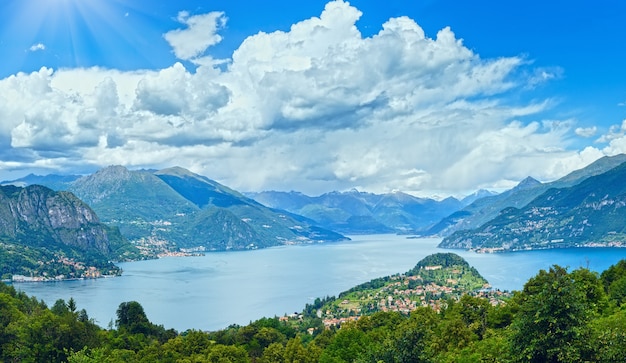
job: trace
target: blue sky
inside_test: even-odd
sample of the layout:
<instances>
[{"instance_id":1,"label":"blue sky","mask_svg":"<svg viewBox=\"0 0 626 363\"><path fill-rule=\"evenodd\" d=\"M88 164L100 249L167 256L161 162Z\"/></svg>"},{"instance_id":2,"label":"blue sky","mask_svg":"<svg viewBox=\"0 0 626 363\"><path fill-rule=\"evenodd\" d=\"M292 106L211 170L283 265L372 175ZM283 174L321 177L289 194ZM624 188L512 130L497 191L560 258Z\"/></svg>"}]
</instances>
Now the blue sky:
<instances>
[{"instance_id":1,"label":"blue sky","mask_svg":"<svg viewBox=\"0 0 626 363\"><path fill-rule=\"evenodd\" d=\"M626 93L624 4L620 1L483 2L443 1L246 1L5 0L0 3L0 119L0 181L31 173L88 173L108 165L121 164L131 168L156 168L180 165L240 190L298 190L311 194L354 188L376 192L402 190L418 195L462 195L478 188L503 189L530 175L547 182L602 157L626 151Z\"/></svg>"}]
</instances>

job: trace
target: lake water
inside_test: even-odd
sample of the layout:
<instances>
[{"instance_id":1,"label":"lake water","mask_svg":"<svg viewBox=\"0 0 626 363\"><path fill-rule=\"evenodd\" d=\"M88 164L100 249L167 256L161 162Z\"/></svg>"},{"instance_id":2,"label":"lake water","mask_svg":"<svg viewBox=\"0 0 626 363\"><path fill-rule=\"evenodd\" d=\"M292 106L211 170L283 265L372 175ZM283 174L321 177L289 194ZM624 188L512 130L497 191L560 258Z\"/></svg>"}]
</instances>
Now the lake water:
<instances>
[{"instance_id":1,"label":"lake water","mask_svg":"<svg viewBox=\"0 0 626 363\"><path fill-rule=\"evenodd\" d=\"M375 278L408 271L425 256L438 252L454 252L462 256L472 265L496 288L507 290L519 290L527 280L541 269L547 269L554 264L575 268L583 266L599 272L626 257L626 249L592 248L533 251L502 254L478 254L465 251L437 249L440 239L408 239L404 236L388 235L353 236L352 241L301 246L287 246L251 251L209 253L199 257L176 257L120 264L124 271L123 276L114 278L43 283L24 283L15 285L18 289L45 301L50 307L58 299L74 298L79 309L84 308L99 325L106 327L115 319L116 310L120 303L135 300L142 304L150 321L181 331L189 329L215 330L224 328L233 323L243 325L262 317L280 316L301 310L316 298L335 295L358 284Z\"/></svg>"}]
</instances>

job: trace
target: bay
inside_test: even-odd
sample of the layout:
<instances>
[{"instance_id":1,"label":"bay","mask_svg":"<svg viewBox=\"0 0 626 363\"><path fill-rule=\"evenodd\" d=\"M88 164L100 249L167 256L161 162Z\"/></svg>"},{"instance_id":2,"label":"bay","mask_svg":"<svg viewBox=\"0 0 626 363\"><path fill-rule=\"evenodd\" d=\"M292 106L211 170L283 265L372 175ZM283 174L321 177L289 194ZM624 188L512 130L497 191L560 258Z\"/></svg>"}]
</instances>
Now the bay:
<instances>
[{"instance_id":1,"label":"bay","mask_svg":"<svg viewBox=\"0 0 626 363\"><path fill-rule=\"evenodd\" d=\"M113 324L116 310L120 303L128 301L139 301L151 322L181 331L189 329L216 330L235 324L243 325L263 317L273 317L300 311L317 297L334 296L356 285L378 277L405 272L427 255L438 252L454 252L462 256L473 266L496 288L504 290L519 290L527 280L541 269L547 269L555 263L568 268L586 267L599 272L626 257L626 249L608 248L593 248L529 251L501 254L478 254L467 251L437 249L440 239L412 239L395 235L352 236L352 241L298 246L284 246L252 251L217 252L195 257L174 257L120 264L125 273L120 277L89 280L15 284L16 288L45 301L50 306L58 299L74 298L79 309L86 309L90 317L103 327Z\"/></svg>"}]
</instances>

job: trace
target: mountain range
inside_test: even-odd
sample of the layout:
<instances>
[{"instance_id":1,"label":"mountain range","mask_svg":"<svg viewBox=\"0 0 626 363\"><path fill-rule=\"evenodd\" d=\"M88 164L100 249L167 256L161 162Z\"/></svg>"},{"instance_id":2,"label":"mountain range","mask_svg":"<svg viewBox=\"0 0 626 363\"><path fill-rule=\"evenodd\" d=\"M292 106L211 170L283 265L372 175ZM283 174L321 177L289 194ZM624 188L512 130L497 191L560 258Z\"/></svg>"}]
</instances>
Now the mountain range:
<instances>
[{"instance_id":1,"label":"mountain range","mask_svg":"<svg viewBox=\"0 0 626 363\"><path fill-rule=\"evenodd\" d=\"M626 162L605 172L585 179L579 183L568 187L552 188L546 190L524 206L504 208L497 217L475 229L458 231L442 240L440 247L451 248L477 249L487 251L501 251L537 249L563 247L598 246L626 246ZM608 160L602 160L589 166L595 170L601 170ZM569 175L564 182L553 183L552 185L564 185L575 179ZM584 175L581 169L577 174Z\"/></svg>"},{"instance_id":2,"label":"mountain range","mask_svg":"<svg viewBox=\"0 0 626 363\"><path fill-rule=\"evenodd\" d=\"M130 170L121 166L111 166L86 176L32 175L3 184L0 197L0 257L14 265L16 260L6 260L10 254L25 256L22 261L32 271L37 263L75 258L96 263L153 256L165 253L253 249L281 245L347 240L343 234L394 233L448 236L441 241L441 247L478 249L498 251L591 245L621 245L626 233L623 226L625 197L621 182L626 176L626 154L603 158L554 182L543 184L529 176L512 189L497 195L487 191L479 191L462 200L451 198L440 200L420 198L401 192L378 194L357 191L333 192L314 197L295 192L271 191L243 194L206 177L179 167L157 170Z\"/></svg>"},{"instance_id":3,"label":"mountain range","mask_svg":"<svg viewBox=\"0 0 626 363\"><path fill-rule=\"evenodd\" d=\"M346 240L343 235L316 226L314 222L302 217L271 209L231 189L203 176L195 174L185 169L177 167L156 171L144 170L132 171L120 166L110 166L90 175L79 177L49 176L43 177L29 176L10 183L25 185L38 183L69 191L88 204L106 224L118 227L123 235L133 242L147 255L181 248L210 250L251 249L288 244Z\"/></svg>"},{"instance_id":4,"label":"mountain range","mask_svg":"<svg viewBox=\"0 0 626 363\"><path fill-rule=\"evenodd\" d=\"M450 197L440 201L428 198L420 198L401 192L396 192L384 194L377 194L362 192L354 189L346 192L333 192L314 197L297 192L266 191L258 193L248 193L247 195L259 202L270 207L281 209L304 216L329 229L348 234L400 233L405 234L415 233L428 227L461 208L465 205L463 201ZM488 192L484 191L471 196L471 200Z\"/></svg>"},{"instance_id":5,"label":"mountain range","mask_svg":"<svg viewBox=\"0 0 626 363\"><path fill-rule=\"evenodd\" d=\"M573 186L590 177L604 173L626 162L626 153L610 157L603 157L583 168L572 172L558 180L548 183L541 183L531 177L527 177L514 188L499 194L478 199L472 203L446 217L430 228L422 232L421 235L448 236L456 231L469 230L477 228L498 216L502 210L512 207L521 208L543 193L552 188L560 188Z\"/></svg>"}]
</instances>

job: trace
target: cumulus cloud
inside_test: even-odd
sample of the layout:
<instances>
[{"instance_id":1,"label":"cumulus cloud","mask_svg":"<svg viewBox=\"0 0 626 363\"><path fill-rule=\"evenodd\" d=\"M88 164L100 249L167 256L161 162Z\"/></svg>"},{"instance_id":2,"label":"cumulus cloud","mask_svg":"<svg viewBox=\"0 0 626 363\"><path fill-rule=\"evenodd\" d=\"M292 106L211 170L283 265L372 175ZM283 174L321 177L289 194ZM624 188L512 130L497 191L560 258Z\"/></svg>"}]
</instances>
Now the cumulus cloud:
<instances>
[{"instance_id":1,"label":"cumulus cloud","mask_svg":"<svg viewBox=\"0 0 626 363\"><path fill-rule=\"evenodd\" d=\"M312 18L293 25L290 32L261 33L248 38L235 52L229 70L236 78L237 86L258 104L265 105L266 118L264 122L272 126L289 129L303 127L328 127L333 128L358 127L373 120L372 115L377 112L384 119L410 115L423 106L442 105L463 97L491 95L505 91L514 85L506 78L522 61L515 57L484 61L465 47L449 28L441 30L435 39L427 38L421 27L411 19L405 17L390 19L379 33L370 38L363 38L355 25L362 13L346 3L336 1L328 4L319 18Z\"/></svg>"},{"instance_id":2,"label":"cumulus cloud","mask_svg":"<svg viewBox=\"0 0 626 363\"><path fill-rule=\"evenodd\" d=\"M621 124L617 125L613 125L609 128L608 132L600 137L597 141L601 143L607 143L613 141L613 140L623 138L626 133L626 119L624 119Z\"/></svg>"},{"instance_id":3,"label":"cumulus cloud","mask_svg":"<svg viewBox=\"0 0 626 363\"><path fill-rule=\"evenodd\" d=\"M227 88L216 83L212 78L218 74L214 72L208 72L202 69L192 76L179 62L174 65L155 74L147 76L139 82L136 90L135 109L149 111L159 115L167 115L190 116L198 118L202 118L212 114L219 108L225 105L229 99L229 93Z\"/></svg>"},{"instance_id":4,"label":"cumulus cloud","mask_svg":"<svg viewBox=\"0 0 626 363\"><path fill-rule=\"evenodd\" d=\"M568 150L567 140L576 134L590 138L596 130L581 128L573 130L573 121L542 121L541 114L553 104L549 99L520 104L515 94L528 91L528 85L551 80L559 74L553 70L538 70L521 57L482 58L464 45L451 28L443 28L431 38L414 20L404 16L387 20L378 33L365 38L356 26L362 12L341 0L328 2L320 15L293 24L289 30L255 34L245 39L223 67L216 67L206 54L208 48L222 40L218 33L226 21L225 14L217 12L195 15L181 11L177 20L187 27L164 34L179 59L195 61L197 68L192 71L179 62L160 70L121 71L96 68L51 70L46 68L30 74L19 74L0 80L0 125L0 145L13 151L2 167L15 168L43 167L71 169L83 165L94 167L114 164L153 168L181 165L241 190L296 189L312 194L355 187L374 192L398 190L420 193L427 190L448 193L498 185L530 175L545 179L558 177L610 151L593 149L581 152ZM623 138L623 129L616 128L604 137L615 149Z\"/></svg>"},{"instance_id":5,"label":"cumulus cloud","mask_svg":"<svg viewBox=\"0 0 626 363\"><path fill-rule=\"evenodd\" d=\"M222 40L222 37L217 33L219 29L225 25L227 20L223 12L212 12L207 14L195 15L191 15L186 11L180 11L176 20L187 27L184 29L178 29L165 33L164 37L173 49L175 56L182 60L189 60L200 57L209 47L218 43Z\"/></svg>"},{"instance_id":6,"label":"cumulus cloud","mask_svg":"<svg viewBox=\"0 0 626 363\"><path fill-rule=\"evenodd\" d=\"M602 153L606 155L615 155L623 153L626 153L626 119L624 119L621 124L617 125L612 125L606 133L599 137L596 141L601 144L605 144L601 149Z\"/></svg>"}]
</instances>

